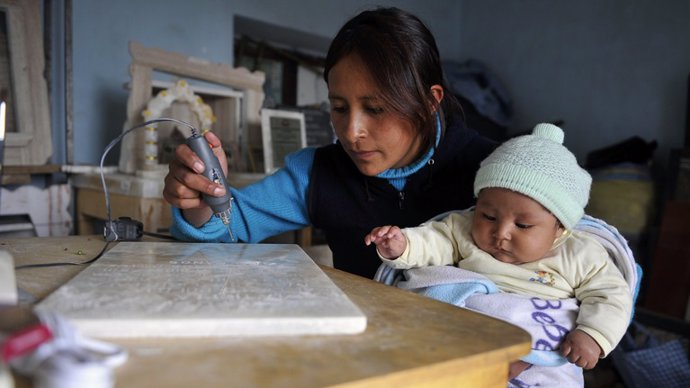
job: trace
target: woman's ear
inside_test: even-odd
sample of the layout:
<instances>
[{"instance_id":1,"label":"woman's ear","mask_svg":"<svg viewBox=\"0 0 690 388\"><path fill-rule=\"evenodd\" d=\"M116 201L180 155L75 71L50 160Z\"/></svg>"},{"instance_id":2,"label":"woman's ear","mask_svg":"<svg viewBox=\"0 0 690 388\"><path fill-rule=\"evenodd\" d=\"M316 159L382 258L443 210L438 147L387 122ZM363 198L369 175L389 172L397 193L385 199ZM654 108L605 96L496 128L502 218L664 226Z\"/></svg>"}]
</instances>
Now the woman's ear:
<instances>
[{"instance_id":1,"label":"woman's ear","mask_svg":"<svg viewBox=\"0 0 690 388\"><path fill-rule=\"evenodd\" d=\"M432 85L430 91L436 101L436 102L432 108L435 113L437 107L441 102L444 96L444 90L442 86L438 85Z\"/></svg>"}]
</instances>

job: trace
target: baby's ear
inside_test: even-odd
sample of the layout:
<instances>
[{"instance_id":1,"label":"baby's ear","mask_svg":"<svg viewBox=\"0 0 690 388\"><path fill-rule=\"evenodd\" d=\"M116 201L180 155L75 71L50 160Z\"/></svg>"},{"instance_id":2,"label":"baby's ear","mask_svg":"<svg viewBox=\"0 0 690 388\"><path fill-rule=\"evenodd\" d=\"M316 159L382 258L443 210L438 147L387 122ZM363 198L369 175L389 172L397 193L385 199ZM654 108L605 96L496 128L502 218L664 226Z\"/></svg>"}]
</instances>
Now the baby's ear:
<instances>
[{"instance_id":1,"label":"baby's ear","mask_svg":"<svg viewBox=\"0 0 690 388\"><path fill-rule=\"evenodd\" d=\"M557 224L554 233L554 238L553 247L555 247L559 245L569 236L570 236L571 232L564 227L561 223L557 221Z\"/></svg>"},{"instance_id":2,"label":"baby's ear","mask_svg":"<svg viewBox=\"0 0 690 388\"><path fill-rule=\"evenodd\" d=\"M566 233L566 229L557 217L556 220L556 234L559 235ZM555 219L555 216L554 217Z\"/></svg>"}]
</instances>

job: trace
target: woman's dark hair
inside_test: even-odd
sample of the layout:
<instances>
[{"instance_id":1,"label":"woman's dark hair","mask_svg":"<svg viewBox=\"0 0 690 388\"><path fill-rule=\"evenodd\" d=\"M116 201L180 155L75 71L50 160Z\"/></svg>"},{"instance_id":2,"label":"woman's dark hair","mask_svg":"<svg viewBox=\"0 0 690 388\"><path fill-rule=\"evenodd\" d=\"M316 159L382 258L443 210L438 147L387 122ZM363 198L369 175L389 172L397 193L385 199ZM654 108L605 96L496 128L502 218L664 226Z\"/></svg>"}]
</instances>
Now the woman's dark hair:
<instances>
[{"instance_id":1,"label":"woman's dark hair","mask_svg":"<svg viewBox=\"0 0 690 388\"><path fill-rule=\"evenodd\" d=\"M457 104L445 83L439 54L434 37L422 21L414 15L400 9L391 7L364 11L348 21L339 31L331 44L326 57L324 75L327 84L330 70L345 56L356 54L362 61L382 91L380 96L386 105L412 123L417 130L421 131L422 139L426 144L433 144L436 125L434 113L434 109L438 109L444 129L445 125L444 111L450 113L452 104ZM444 90L444 97L439 107L431 92L431 85L441 85Z\"/></svg>"}]
</instances>

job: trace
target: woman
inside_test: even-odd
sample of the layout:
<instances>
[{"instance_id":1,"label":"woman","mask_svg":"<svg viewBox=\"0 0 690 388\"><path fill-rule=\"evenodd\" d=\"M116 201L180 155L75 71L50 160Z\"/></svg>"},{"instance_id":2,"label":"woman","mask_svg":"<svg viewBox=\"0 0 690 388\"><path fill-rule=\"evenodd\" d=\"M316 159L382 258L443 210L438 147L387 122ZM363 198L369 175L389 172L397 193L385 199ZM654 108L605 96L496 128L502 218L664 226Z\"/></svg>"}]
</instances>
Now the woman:
<instances>
[{"instance_id":1,"label":"woman","mask_svg":"<svg viewBox=\"0 0 690 388\"><path fill-rule=\"evenodd\" d=\"M324 76L328 85L332 124L338 141L328 146L304 149L286 157L285 167L261 181L240 190L230 189L234 198L231 219L232 236L235 240L253 243L283 232L312 225L323 230L332 252L335 268L371 278L380 264L375 248L362 243L364 237L373 227L383 224L414 226L446 210L467 208L473 204L472 183L480 161L494 149L496 144L464 126L456 101L447 93L436 43L428 28L415 16L396 8L380 8L360 13L343 26L332 42L327 55ZM172 233L179 239L197 241L231 241L229 233L200 198L200 194L223 195L224 189L199 174L204 166L188 146L178 146L165 180L164 197L174 208ZM226 161L218 137L207 133L207 139L224 167Z\"/></svg>"}]
</instances>

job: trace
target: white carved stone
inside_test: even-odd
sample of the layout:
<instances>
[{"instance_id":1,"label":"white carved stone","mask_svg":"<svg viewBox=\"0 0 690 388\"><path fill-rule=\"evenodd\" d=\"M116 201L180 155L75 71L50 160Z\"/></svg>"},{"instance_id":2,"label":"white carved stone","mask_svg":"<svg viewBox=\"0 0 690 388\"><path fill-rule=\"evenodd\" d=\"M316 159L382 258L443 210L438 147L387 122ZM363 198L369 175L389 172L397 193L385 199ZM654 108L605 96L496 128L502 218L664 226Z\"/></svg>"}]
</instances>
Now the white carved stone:
<instances>
[{"instance_id":1,"label":"white carved stone","mask_svg":"<svg viewBox=\"0 0 690 388\"><path fill-rule=\"evenodd\" d=\"M366 316L296 244L253 244L121 242L103 256L36 306L37 310L56 311L69 320L83 335L106 338L157 337L193 337L334 334L355 334L366 330Z\"/></svg>"},{"instance_id":2,"label":"white carved stone","mask_svg":"<svg viewBox=\"0 0 690 388\"><path fill-rule=\"evenodd\" d=\"M142 113L153 96L153 87L155 83L153 79L154 70L190 80L199 80L223 87L228 87L241 94L242 104L235 98L226 99L235 101L238 105L228 104L214 107L214 112L219 120L212 129L220 137L226 147L239 146L237 138L243 136L249 144L242 147L254 147L261 144L261 123L260 110L264 100L263 86L265 79L264 73L260 71L251 72L245 68L234 68L227 64L211 62L156 48L148 48L137 42L131 41L128 46L132 59L130 66L131 89L127 105L127 119L123 128L123 132L143 122ZM145 168L145 134L143 130L136 130L122 139L119 163L119 171L131 175ZM244 128L229 128L240 122L244 123ZM197 90L197 85L191 88ZM239 160L241 155L235 155ZM241 108L241 112L234 111ZM224 138L224 135L232 138Z\"/></svg>"}]
</instances>

